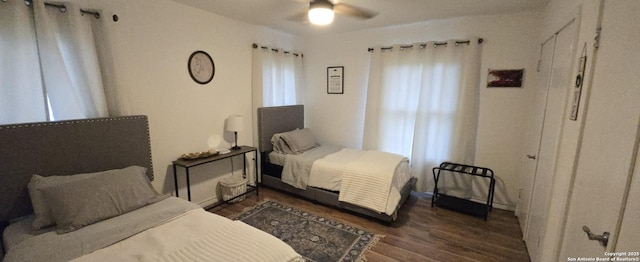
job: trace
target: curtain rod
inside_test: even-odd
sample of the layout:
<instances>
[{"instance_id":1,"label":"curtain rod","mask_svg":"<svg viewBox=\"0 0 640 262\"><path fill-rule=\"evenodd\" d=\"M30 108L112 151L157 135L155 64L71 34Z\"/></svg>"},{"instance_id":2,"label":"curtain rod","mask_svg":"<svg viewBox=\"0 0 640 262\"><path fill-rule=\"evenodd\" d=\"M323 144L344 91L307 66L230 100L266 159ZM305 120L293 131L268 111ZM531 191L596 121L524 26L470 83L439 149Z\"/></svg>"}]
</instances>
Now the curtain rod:
<instances>
[{"instance_id":1,"label":"curtain rod","mask_svg":"<svg viewBox=\"0 0 640 262\"><path fill-rule=\"evenodd\" d=\"M64 4L60 4L48 3L44 2L45 6L54 7L59 9L59 11L63 13L67 11L67 9L65 5ZM92 15L97 19L101 18L100 17L100 13L96 11L95 11L80 9L81 14L83 15L88 14ZM25 0L25 4L28 6L32 6L33 4L33 0Z\"/></svg>"},{"instance_id":2,"label":"curtain rod","mask_svg":"<svg viewBox=\"0 0 640 262\"><path fill-rule=\"evenodd\" d=\"M100 17L100 13L96 11L93 11L81 9L80 10L82 14L82 15L87 14L93 15L96 19L99 19Z\"/></svg>"},{"instance_id":3,"label":"curtain rod","mask_svg":"<svg viewBox=\"0 0 640 262\"><path fill-rule=\"evenodd\" d=\"M446 46L448 42L435 42L434 41L433 46L437 47L438 46ZM462 44L469 44L471 43L470 39L465 41L455 41L455 45ZM381 51L387 50L391 50L394 48L392 47L380 47ZM412 45L400 45L400 48L411 48L414 46ZM420 48L425 48L427 45L427 43L423 43L419 44ZM483 43L484 39L479 37L478 41L478 45L479 44ZM371 52L375 50L375 48L368 48L367 51Z\"/></svg>"},{"instance_id":4,"label":"curtain rod","mask_svg":"<svg viewBox=\"0 0 640 262\"><path fill-rule=\"evenodd\" d=\"M269 50L270 48L265 46L260 46L261 49L265 50ZM302 54L292 53L293 55L297 57L298 56L304 57L304 55ZM252 46L255 50L256 49L259 47L258 45L254 43ZM271 47L271 51L278 52L279 52L279 50ZM288 54L292 52L287 51L283 51L284 54Z\"/></svg>"}]
</instances>

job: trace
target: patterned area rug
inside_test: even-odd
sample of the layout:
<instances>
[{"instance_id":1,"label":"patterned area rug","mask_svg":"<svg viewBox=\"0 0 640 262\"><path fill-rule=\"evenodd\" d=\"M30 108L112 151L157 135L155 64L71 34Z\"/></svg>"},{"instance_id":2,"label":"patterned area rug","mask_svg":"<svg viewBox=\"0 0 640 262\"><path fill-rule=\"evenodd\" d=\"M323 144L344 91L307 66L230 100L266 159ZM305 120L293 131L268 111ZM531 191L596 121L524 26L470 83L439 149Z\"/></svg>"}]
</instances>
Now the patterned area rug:
<instances>
[{"instance_id":1,"label":"patterned area rug","mask_svg":"<svg viewBox=\"0 0 640 262\"><path fill-rule=\"evenodd\" d=\"M266 200L234 217L235 220L239 220L279 238L288 244L297 252L303 256L309 261L327 262L334 261L364 261L364 253L371 248L382 236L339 222L324 218L318 215L302 211L271 200Z\"/></svg>"}]
</instances>

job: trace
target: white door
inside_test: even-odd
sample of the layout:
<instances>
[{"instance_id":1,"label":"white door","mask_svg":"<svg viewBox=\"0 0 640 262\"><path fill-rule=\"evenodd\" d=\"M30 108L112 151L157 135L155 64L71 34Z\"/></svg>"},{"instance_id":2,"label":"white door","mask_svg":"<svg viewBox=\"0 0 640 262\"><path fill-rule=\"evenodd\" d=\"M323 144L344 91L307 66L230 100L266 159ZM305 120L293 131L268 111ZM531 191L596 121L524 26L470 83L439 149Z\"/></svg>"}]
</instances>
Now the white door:
<instances>
[{"instance_id":1,"label":"white door","mask_svg":"<svg viewBox=\"0 0 640 262\"><path fill-rule=\"evenodd\" d=\"M567 114L565 113L567 97L571 82L570 75L577 34L574 19L555 35L555 41L553 55L550 70L544 118L536 169L531 198L525 241L532 261L539 261L541 243L545 234L544 230L546 227L553 179L556 173L556 166L561 134L562 126Z\"/></svg>"},{"instance_id":2,"label":"white door","mask_svg":"<svg viewBox=\"0 0 640 262\"><path fill-rule=\"evenodd\" d=\"M637 46L640 41L640 0L616 0L604 2L601 40L596 59L583 136L574 183L569 205L569 210L559 260L566 261L570 258L585 257L604 257L605 252L616 250L616 242L618 235L624 236L630 233L632 242L628 246L624 237L617 244L622 247L629 247L628 252L636 252L640 250L638 243L639 227L621 227L625 232L617 232L619 226L635 222L622 220L623 206L638 210L638 195L633 195L627 200L629 183L640 178L631 176L634 170L637 151L640 120L640 57ZM588 240L582 226L587 226L595 234L610 232L612 240L606 248L599 241Z\"/></svg>"},{"instance_id":3,"label":"white door","mask_svg":"<svg viewBox=\"0 0 640 262\"><path fill-rule=\"evenodd\" d=\"M555 43L555 35L542 44L539 61L539 66L537 74L537 83L531 119L533 120L528 129L528 136L525 153L526 155L523 161L523 171L521 181L521 188L519 194L519 201L517 209L517 216L525 239L527 235L527 224L533 184L535 176L537 161L537 157L540 145L540 138L541 138L547 99L547 94L553 56L553 51Z\"/></svg>"}]
</instances>

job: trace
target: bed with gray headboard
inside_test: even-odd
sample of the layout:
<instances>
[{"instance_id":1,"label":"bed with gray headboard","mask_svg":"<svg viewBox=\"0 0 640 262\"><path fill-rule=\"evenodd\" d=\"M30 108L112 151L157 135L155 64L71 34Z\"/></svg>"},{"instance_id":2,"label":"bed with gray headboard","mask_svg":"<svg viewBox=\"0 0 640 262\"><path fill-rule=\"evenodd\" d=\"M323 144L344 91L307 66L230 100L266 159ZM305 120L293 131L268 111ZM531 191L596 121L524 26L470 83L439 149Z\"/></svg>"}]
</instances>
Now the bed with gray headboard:
<instances>
[{"instance_id":1,"label":"bed with gray headboard","mask_svg":"<svg viewBox=\"0 0 640 262\"><path fill-rule=\"evenodd\" d=\"M370 209L344 202L338 200L340 191L330 190L308 186L304 190L283 182L281 177L284 166L270 162L270 154L273 150L273 145L271 141L274 134L282 133L296 129L304 129L304 105L295 105L291 106L263 107L257 109L259 150L261 157L261 181L263 185L300 196L307 199L378 219L385 222L392 222L396 220L398 211L409 195L416 182L415 178L409 179L401 188L400 192L401 198L399 203L393 214L387 214L374 211Z\"/></svg>"},{"instance_id":2,"label":"bed with gray headboard","mask_svg":"<svg viewBox=\"0 0 640 262\"><path fill-rule=\"evenodd\" d=\"M0 125L0 216L2 239L0 261L67 261L74 259L81 261L113 261L162 260L180 254L201 257L213 256L224 261L240 261L239 255L259 261L274 261L274 256L283 261L302 261L301 257L287 244L264 232L203 210L200 206L179 198L158 194L150 182L154 177L152 165L150 137L147 115L4 125ZM271 250L269 254L247 252L243 254L229 251L248 243L257 246L256 250ZM52 220L45 223L42 215L49 216ZM198 251L192 248L198 242Z\"/></svg>"},{"instance_id":3,"label":"bed with gray headboard","mask_svg":"<svg viewBox=\"0 0 640 262\"><path fill-rule=\"evenodd\" d=\"M0 198L2 202L0 209L0 221L7 221L33 213L27 186L33 174L40 174L44 176L88 173L136 165L147 168L147 176L153 181L153 174L147 116L130 116L128 117L91 119L7 125L0 126L0 171Z\"/></svg>"}]
</instances>

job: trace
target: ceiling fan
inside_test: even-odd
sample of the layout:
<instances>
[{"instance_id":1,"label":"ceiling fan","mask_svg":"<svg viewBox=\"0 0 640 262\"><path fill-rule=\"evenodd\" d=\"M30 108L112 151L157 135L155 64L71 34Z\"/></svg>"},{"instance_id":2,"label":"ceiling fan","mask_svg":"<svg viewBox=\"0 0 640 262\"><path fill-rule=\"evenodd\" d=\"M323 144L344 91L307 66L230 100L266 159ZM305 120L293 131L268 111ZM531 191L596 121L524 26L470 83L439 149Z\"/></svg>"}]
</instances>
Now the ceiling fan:
<instances>
[{"instance_id":1,"label":"ceiling fan","mask_svg":"<svg viewBox=\"0 0 640 262\"><path fill-rule=\"evenodd\" d=\"M309 3L309 7L308 11L292 16L289 20L304 22L309 21L314 24L319 25L326 25L331 23L334 17L334 13L337 14L346 15L361 19L369 19L375 17L378 13L364 8L342 3L335 3L328 0L313 0Z\"/></svg>"}]
</instances>

